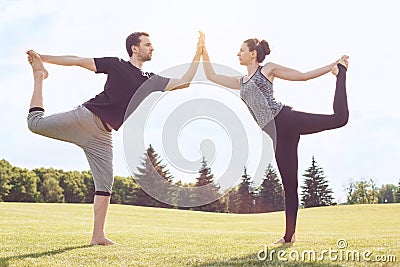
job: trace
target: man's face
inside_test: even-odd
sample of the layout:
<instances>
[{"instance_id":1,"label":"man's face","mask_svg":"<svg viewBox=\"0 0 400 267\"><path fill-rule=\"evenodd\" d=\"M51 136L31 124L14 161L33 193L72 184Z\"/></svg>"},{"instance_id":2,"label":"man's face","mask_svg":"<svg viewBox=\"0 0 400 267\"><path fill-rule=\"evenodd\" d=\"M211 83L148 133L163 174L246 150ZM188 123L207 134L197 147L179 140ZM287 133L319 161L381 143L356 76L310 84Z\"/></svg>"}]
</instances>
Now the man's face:
<instances>
[{"instance_id":1,"label":"man's face","mask_svg":"<svg viewBox=\"0 0 400 267\"><path fill-rule=\"evenodd\" d=\"M144 62L146 61L150 61L152 57L152 53L154 49L152 45L148 36L143 36L142 34L139 39L141 40L139 45L137 48L135 45L135 50L137 51L137 55L138 59Z\"/></svg>"}]
</instances>

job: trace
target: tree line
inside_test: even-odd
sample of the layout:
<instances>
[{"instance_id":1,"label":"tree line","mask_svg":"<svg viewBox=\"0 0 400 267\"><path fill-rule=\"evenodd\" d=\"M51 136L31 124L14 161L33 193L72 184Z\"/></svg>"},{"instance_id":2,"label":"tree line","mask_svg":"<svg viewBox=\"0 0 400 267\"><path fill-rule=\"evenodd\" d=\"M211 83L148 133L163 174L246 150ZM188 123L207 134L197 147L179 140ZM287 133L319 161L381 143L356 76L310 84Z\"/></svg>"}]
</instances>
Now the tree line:
<instances>
[{"instance_id":1,"label":"tree line","mask_svg":"<svg viewBox=\"0 0 400 267\"><path fill-rule=\"evenodd\" d=\"M31 170L15 167L3 159L0 163L0 201L15 202L89 203L93 203L94 187L91 171L66 171L49 168L38 168ZM193 183L185 183L175 180L152 146L150 145L141 159L141 163L133 177L127 177L115 176L110 203L154 207L188 209L173 205L166 204L149 196L140 186L149 181L149 177L156 175L163 178L168 183L177 185L181 188L192 188L207 185L211 188L211 193L222 192L205 158L202 160L198 175ZM220 198L211 203L201 206L189 208L193 210L215 212L246 213L260 213L284 210L284 192L278 172L270 164L265 171L261 184L255 186L245 167L239 183ZM332 196L333 192L329 186L323 170L317 163L313 156L311 165L303 174L303 183L300 187L301 205L306 208L311 207L336 205ZM346 188L347 204L387 203L400 202L400 181L398 186L387 184L378 188L371 178L370 180L353 182ZM160 186L157 181L151 180L150 186L166 192L159 192L170 199L169 203L180 203L175 192ZM187 195L187 199L194 198L194 195Z\"/></svg>"}]
</instances>

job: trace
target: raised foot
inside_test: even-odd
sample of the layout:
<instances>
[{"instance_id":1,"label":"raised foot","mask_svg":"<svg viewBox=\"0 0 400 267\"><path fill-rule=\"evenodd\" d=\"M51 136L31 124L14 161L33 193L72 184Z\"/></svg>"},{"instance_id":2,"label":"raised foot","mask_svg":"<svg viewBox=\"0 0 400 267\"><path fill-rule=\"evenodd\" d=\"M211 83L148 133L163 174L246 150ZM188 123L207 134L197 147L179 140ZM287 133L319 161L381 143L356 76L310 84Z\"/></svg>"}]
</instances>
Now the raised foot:
<instances>
[{"instance_id":1,"label":"raised foot","mask_svg":"<svg viewBox=\"0 0 400 267\"><path fill-rule=\"evenodd\" d=\"M349 56L345 55L344 55L340 58L339 63L339 64L343 65L347 70L349 62L348 61Z\"/></svg>"},{"instance_id":2,"label":"raised foot","mask_svg":"<svg viewBox=\"0 0 400 267\"><path fill-rule=\"evenodd\" d=\"M93 239L91 240L90 244L91 246L98 245L105 245L103 246L113 245L116 243L114 242L113 241L109 239L104 237L105 238Z\"/></svg>"},{"instance_id":3,"label":"raised foot","mask_svg":"<svg viewBox=\"0 0 400 267\"><path fill-rule=\"evenodd\" d=\"M49 75L47 70L45 68L39 54L32 50L30 50L26 52L28 55L28 60L32 67L33 73L34 73L34 77L38 77L44 79L46 79L48 76Z\"/></svg>"},{"instance_id":4,"label":"raised foot","mask_svg":"<svg viewBox=\"0 0 400 267\"><path fill-rule=\"evenodd\" d=\"M349 64L348 60L349 56L345 55L344 55L339 59L338 64L339 64L343 65L347 70L348 68L348 64ZM339 69L337 65L335 65L332 69L331 71L333 75L337 76L339 72Z\"/></svg>"}]
</instances>

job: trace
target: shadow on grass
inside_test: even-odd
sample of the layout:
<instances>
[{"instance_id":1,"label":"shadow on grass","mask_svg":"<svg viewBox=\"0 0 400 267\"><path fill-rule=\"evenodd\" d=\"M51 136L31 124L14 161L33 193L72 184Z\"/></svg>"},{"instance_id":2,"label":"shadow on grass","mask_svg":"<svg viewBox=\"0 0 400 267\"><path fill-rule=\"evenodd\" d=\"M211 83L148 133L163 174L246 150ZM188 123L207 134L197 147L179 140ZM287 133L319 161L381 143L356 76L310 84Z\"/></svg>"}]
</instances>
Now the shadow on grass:
<instances>
[{"instance_id":1,"label":"shadow on grass","mask_svg":"<svg viewBox=\"0 0 400 267\"><path fill-rule=\"evenodd\" d=\"M298 266L325 267L341 267L342 265L338 264L322 262L315 261L311 261L307 258L303 261L301 261L301 252L299 261L285 261L278 259L277 255L280 253L286 253L284 252L293 245L284 245L273 248L274 252L272 257L270 257L271 249L267 250L262 253L252 254L241 257L218 261L210 262L202 264L196 264L192 266L199 267L214 267L242 266L250 267L251 266L285 266L294 267ZM289 253L284 254L283 258L290 259ZM267 252L267 255L264 253ZM259 256L261 259L260 261Z\"/></svg>"},{"instance_id":2,"label":"shadow on grass","mask_svg":"<svg viewBox=\"0 0 400 267\"><path fill-rule=\"evenodd\" d=\"M72 250L84 248L91 247L90 245L83 245L79 246L73 246L47 251L34 253L24 254L6 257L0 258L0 267L5 267L9 266L9 261L15 260L19 260L29 258L39 258L45 256L50 256L60 254Z\"/></svg>"}]
</instances>

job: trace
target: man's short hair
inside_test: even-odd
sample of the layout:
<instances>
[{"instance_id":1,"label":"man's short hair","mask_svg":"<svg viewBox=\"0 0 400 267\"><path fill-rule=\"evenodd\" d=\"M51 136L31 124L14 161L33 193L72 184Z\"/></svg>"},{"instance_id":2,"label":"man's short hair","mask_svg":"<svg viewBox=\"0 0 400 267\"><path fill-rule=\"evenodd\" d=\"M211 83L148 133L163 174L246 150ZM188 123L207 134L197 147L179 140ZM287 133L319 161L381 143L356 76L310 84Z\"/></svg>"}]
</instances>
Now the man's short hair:
<instances>
[{"instance_id":1,"label":"man's short hair","mask_svg":"<svg viewBox=\"0 0 400 267\"><path fill-rule=\"evenodd\" d=\"M126 38L126 48L129 55L129 57L131 57L133 52L132 51L131 47L132 45L137 46L139 46L140 42L140 37L143 36L149 36L149 34L145 32L135 32L131 34Z\"/></svg>"}]
</instances>

